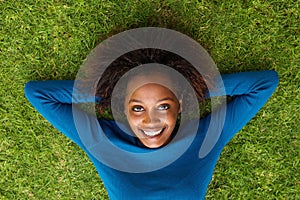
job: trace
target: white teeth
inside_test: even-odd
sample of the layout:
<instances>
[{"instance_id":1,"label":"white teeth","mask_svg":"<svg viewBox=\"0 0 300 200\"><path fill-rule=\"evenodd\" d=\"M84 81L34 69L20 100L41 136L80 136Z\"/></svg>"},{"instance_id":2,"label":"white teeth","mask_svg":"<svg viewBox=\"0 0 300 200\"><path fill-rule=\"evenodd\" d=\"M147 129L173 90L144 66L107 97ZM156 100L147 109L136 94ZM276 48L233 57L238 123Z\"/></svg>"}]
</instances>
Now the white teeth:
<instances>
[{"instance_id":1,"label":"white teeth","mask_svg":"<svg viewBox=\"0 0 300 200\"><path fill-rule=\"evenodd\" d=\"M148 136L152 137L158 135L162 132L162 129L161 129L157 131L144 131L143 129L143 133Z\"/></svg>"}]
</instances>

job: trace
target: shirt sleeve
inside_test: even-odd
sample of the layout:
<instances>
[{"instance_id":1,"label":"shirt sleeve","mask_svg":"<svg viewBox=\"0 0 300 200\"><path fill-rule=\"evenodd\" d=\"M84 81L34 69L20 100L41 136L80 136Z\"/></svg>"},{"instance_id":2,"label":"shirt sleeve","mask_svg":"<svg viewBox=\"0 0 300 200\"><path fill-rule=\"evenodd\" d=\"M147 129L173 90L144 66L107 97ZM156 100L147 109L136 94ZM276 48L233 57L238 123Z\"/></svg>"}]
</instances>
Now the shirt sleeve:
<instances>
[{"instance_id":1,"label":"shirt sleeve","mask_svg":"<svg viewBox=\"0 0 300 200\"><path fill-rule=\"evenodd\" d=\"M222 79L224 84L226 95L235 97L227 105L222 107L218 112L225 112L225 118L224 125L221 136L221 142L225 144L230 141L231 138L250 121L255 115L263 106L274 92L277 86L279 81L277 72L270 70L265 71L247 72L243 72L231 74L222 75Z\"/></svg>"},{"instance_id":2,"label":"shirt sleeve","mask_svg":"<svg viewBox=\"0 0 300 200\"><path fill-rule=\"evenodd\" d=\"M79 137L74 123L72 111L72 96L74 81L68 80L52 80L50 81L31 81L26 84L24 89L26 97L29 101L41 115L47 119L51 124L68 137L77 144L82 147L81 141Z\"/></svg>"}]
</instances>

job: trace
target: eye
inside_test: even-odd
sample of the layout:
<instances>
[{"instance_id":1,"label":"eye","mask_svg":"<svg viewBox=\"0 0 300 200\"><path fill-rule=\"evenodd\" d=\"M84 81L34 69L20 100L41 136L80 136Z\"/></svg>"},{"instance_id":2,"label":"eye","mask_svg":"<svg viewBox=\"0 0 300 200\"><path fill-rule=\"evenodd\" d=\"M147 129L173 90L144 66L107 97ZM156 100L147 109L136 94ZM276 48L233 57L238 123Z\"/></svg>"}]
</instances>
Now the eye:
<instances>
[{"instance_id":1,"label":"eye","mask_svg":"<svg viewBox=\"0 0 300 200\"><path fill-rule=\"evenodd\" d=\"M159 105L157 109L163 111L163 110L167 110L171 107L170 106L169 104L161 104L163 105Z\"/></svg>"},{"instance_id":2,"label":"eye","mask_svg":"<svg viewBox=\"0 0 300 200\"><path fill-rule=\"evenodd\" d=\"M145 110L142 106L140 106L136 105L138 106L133 106L131 109L132 111L137 112L141 112Z\"/></svg>"}]
</instances>

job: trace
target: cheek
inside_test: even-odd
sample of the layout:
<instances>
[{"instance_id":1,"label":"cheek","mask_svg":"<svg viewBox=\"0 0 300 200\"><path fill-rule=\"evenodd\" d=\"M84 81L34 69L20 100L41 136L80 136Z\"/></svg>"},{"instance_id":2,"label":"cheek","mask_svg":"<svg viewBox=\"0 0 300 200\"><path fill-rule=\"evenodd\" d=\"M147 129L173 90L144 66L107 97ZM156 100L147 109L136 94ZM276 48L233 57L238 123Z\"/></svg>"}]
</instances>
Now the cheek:
<instances>
[{"instance_id":1,"label":"cheek","mask_svg":"<svg viewBox=\"0 0 300 200\"><path fill-rule=\"evenodd\" d=\"M130 125L136 125L140 123L141 121L141 117L139 116L135 116L137 115L130 114L130 111L127 115L127 120Z\"/></svg>"},{"instance_id":2,"label":"cheek","mask_svg":"<svg viewBox=\"0 0 300 200\"><path fill-rule=\"evenodd\" d=\"M177 121L178 114L173 112L171 113L167 116L167 123L170 125L168 126L174 127L176 125Z\"/></svg>"}]
</instances>

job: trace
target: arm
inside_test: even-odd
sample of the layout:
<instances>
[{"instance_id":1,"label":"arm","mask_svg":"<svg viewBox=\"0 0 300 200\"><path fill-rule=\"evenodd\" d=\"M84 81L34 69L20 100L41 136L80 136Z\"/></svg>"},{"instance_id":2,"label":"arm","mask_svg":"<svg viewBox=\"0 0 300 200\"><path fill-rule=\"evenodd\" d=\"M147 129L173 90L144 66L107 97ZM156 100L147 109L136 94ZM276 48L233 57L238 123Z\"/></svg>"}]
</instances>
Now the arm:
<instances>
[{"instance_id":1,"label":"arm","mask_svg":"<svg viewBox=\"0 0 300 200\"><path fill-rule=\"evenodd\" d=\"M269 71L243 72L240 73L228 74L222 76L223 81L225 89L226 95L234 96L234 99L229 103L227 105L224 125L221 137L221 142L225 144L241 129L247 124L262 107L267 101L273 93L276 88L278 84L278 76L276 72L271 70Z\"/></svg>"},{"instance_id":2,"label":"arm","mask_svg":"<svg viewBox=\"0 0 300 200\"><path fill-rule=\"evenodd\" d=\"M34 81L28 82L25 86L25 95L29 101L36 109L39 112L55 127L73 141L80 146L82 146L73 120L72 107L72 93L73 89L74 81L56 81Z\"/></svg>"}]
</instances>

